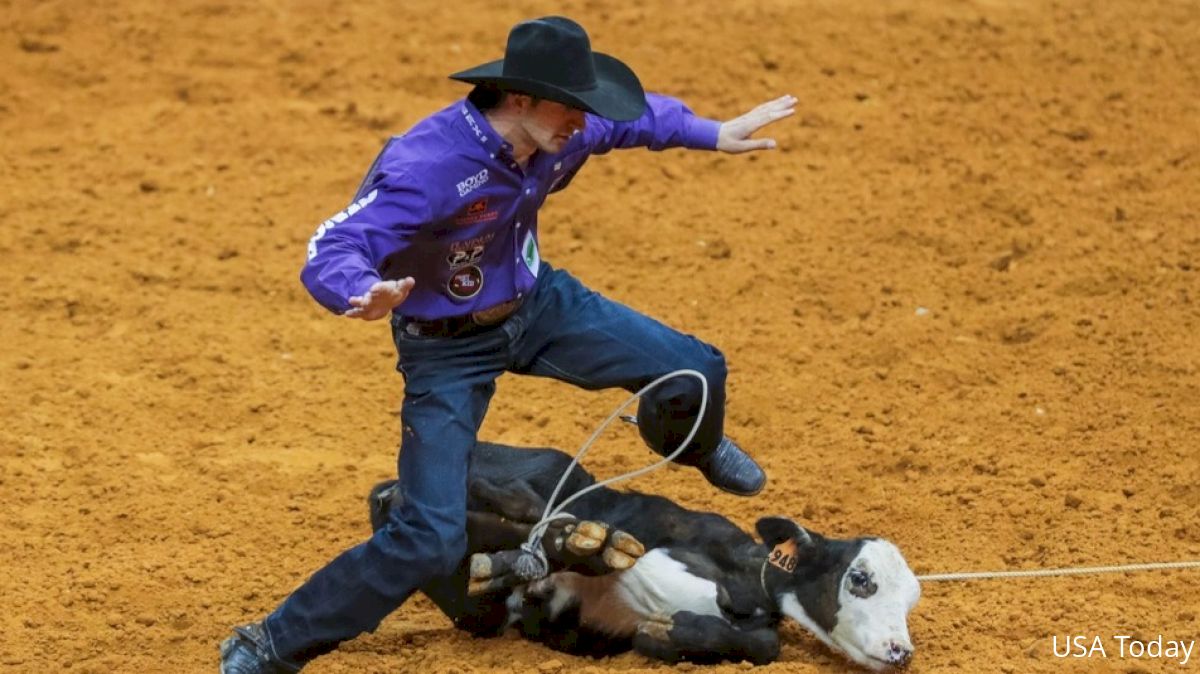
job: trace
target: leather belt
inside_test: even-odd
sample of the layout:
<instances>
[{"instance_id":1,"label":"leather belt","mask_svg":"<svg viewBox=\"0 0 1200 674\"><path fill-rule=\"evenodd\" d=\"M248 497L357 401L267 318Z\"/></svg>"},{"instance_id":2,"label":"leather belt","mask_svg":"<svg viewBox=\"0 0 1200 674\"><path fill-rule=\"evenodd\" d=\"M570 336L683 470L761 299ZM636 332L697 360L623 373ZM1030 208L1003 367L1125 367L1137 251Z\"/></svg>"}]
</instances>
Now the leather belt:
<instances>
[{"instance_id":1,"label":"leather belt","mask_svg":"<svg viewBox=\"0 0 1200 674\"><path fill-rule=\"evenodd\" d=\"M466 315L424 320L403 318L403 329L410 335L424 337L457 337L470 335L497 326L517 311L523 303L523 299L513 299Z\"/></svg>"}]
</instances>

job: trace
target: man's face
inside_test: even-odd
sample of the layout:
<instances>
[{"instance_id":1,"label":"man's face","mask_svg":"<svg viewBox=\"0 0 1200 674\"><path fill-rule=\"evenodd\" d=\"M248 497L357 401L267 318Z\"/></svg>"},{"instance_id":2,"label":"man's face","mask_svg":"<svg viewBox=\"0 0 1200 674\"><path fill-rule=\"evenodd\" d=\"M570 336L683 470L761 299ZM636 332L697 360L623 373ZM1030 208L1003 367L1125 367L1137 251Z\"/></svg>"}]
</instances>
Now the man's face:
<instances>
[{"instance_id":1,"label":"man's face","mask_svg":"<svg viewBox=\"0 0 1200 674\"><path fill-rule=\"evenodd\" d=\"M525 109L525 113L522 119L522 126L539 150L552 154L560 152L573 134L583 130L586 124L585 114L582 110L549 100L537 100L532 102Z\"/></svg>"}]
</instances>

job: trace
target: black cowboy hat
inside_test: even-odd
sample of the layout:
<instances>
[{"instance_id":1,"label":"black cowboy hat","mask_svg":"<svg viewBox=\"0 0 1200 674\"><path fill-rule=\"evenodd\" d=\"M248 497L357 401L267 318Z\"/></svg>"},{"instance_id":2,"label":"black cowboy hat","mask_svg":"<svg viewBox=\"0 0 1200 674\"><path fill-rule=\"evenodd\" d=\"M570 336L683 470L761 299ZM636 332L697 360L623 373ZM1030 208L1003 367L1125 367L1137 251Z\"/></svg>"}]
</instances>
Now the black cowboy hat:
<instances>
[{"instance_id":1,"label":"black cowboy hat","mask_svg":"<svg viewBox=\"0 0 1200 674\"><path fill-rule=\"evenodd\" d=\"M592 51L587 33L579 24L565 17L551 16L518 23L510 32L504 58L451 75L452 79L479 85L490 85L503 90L515 91L569 105L615 121L631 121L640 117L646 108L645 93L638 78L628 66L612 56Z\"/></svg>"}]
</instances>

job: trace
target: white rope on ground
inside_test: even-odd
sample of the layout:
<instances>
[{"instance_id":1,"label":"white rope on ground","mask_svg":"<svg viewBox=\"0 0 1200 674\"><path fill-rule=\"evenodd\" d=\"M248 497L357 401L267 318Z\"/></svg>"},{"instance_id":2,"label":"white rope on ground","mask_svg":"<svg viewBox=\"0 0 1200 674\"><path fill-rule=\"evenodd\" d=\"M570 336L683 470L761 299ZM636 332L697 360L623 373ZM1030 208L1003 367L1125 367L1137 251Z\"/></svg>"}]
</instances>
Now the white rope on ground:
<instances>
[{"instance_id":1,"label":"white rope on ground","mask_svg":"<svg viewBox=\"0 0 1200 674\"><path fill-rule=\"evenodd\" d=\"M548 526L555 520L572 517L564 511L567 505L593 490L643 475L663 467L678 457L691 442L698 432L707 408L708 384L703 374L693 369L680 369L654 380L632 395L609 416L593 433L580 449L564 472L547 503L542 520L533 526L528 540L521 547L523 553L514 564L514 570L523 580L532 580L546 576L548 570L548 562L540 543ZM573 494L556 506L555 502L572 471L602 433L623 411L649 391L660 384L671 379L684 376L689 376L699 379L701 386L701 403L690 432L675 451L654 464L598 482Z\"/></svg>"},{"instance_id":2,"label":"white rope on ground","mask_svg":"<svg viewBox=\"0 0 1200 674\"><path fill-rule=\"evenodd\" d=\"M981 580L986 579L1042 577L1144 571L1200 568L1200 560L1190 561L1151 563L1087 567L1076 567L1006 571L951 573L919 575L917 579L922 582L936 581Z\"/></svg>"}]
</instances>

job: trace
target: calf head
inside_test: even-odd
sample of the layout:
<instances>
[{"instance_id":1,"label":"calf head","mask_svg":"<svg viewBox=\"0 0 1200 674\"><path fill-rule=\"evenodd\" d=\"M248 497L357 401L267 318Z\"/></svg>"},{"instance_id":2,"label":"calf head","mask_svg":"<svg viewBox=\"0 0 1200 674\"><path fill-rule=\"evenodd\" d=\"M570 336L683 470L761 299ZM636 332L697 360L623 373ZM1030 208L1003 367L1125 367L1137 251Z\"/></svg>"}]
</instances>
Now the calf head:
<instances>
[{"instance_id":1,"label":"calf head","mask_svg":"<svg viewBox=\"0 0 1200 674\"><path fill-rule=\"evenodd\" d=\"M856 663L878 671L908 665L913 649L907 626L907 616L920 596L920 585L895 544L879 538L832 540L808 531L788 518L768 517L759 520L755 527L769 550L762 572L763 589L773 598L781 613L795 620L831 647L842 652Z\"/></svg>"}]
</instances>

